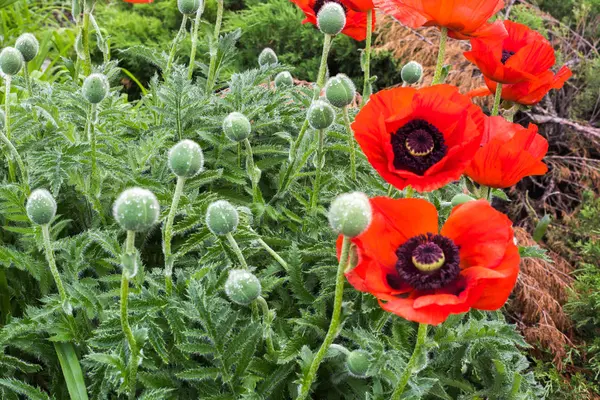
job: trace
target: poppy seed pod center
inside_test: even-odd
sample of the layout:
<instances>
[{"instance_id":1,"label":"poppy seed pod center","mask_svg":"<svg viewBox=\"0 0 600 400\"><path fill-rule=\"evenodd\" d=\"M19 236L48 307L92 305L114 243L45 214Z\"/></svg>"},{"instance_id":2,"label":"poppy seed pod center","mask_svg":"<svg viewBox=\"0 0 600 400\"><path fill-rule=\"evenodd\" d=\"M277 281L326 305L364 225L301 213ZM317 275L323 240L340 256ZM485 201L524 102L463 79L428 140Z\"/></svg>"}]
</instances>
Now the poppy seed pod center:
<instances>
[{"instance_id":1,"label":"poppy seed pod center","mask_svg":"<svg viewBox=\"0 0 600 400\"><path fill-rule=\"evenodd\" d=\"M516 52L502 49L501 63L504 64L512 57L512 56L516 54Z\"/></svg>"},{"instance_id":2,"label":"poppy seed pod center","mask_svg":"<svg viewBox=\"0 0 600 400\"><path fill-rule=\"evenodd\" d=\"M436 234L429 233L413 237L400 246L396 251L397 258L396 268L401 279L413 287L418 290L429 290L442 288L454 281L458 276L460 271L459 262L459 249L452 240L444 236Z\"/></svg>"},{"instance_id":3,"label":"poppy seed pod center","mask_svg":"<svg viewBox=\"0 0 600 400\"><path fill-rule=\"evenodd\" d=\"M447 154L447 147L442 134L436 127L424 120L417 119L406 124L397 130L396 133L391 135L391 141L394 157L393 164L396 169L405 169L422 176L428 169L442 159Z\"/></svg>"}]
</instances>

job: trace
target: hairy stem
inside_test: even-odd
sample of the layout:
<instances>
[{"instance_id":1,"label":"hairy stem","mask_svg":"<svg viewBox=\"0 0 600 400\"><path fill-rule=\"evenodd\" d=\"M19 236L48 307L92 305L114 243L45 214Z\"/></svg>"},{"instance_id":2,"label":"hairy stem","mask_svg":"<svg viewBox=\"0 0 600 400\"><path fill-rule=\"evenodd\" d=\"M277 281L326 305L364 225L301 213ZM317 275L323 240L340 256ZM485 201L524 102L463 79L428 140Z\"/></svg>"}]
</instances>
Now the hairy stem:
<instances>
[{"instance_id":1,"label":"hairy stem","mask_svg":"<svg viewBox=\"0 0 600 400\"><path fill-rule=\"evenodd\" d=\"M288 270L289 267L286 261L274 250L266 243L263 239L259 238L258 241L261 246L285 269Z\"/></svg>"},{"instance_id":2,"label":"hairy stem","mask_svg":"<svg viewBox=\"0 0 600 400\"><path fill-rule=\"evenodd\" d=\"M264 332L264 336L267 346L267 352L271 355L275 355L275 350L272 338L270 326L272 322L272 316L267 303L265 299L260 295L256 300L256 301L262 309L263 317Z\"/></svg>"},{"instance_id":3,"label":"hairy stem","mask_svg":"<svg viewBox=\"0 0 600 400\"><path fill-rule=\"evenodd\" d=\"M88 133L88 138L90 143L91 155L91 165L90 190L93 197L96 197L98 187L99 183L97 163L97 148L96 133L95 126L97 118L97 104L90 104L90 112L88 115L89 124Z\"/></svg>"},{"instance_id":4,"label":"hairy stem","mask_svg":"<svg viewBox=\"0 0 600 400\"><path fill-rule=\"evenodd\" d=\"M437 62L435 72L433 79L432 84L433 85L440 83L444 64L446 45L448 33L448 29L445 27L441 27L441 34Z\"/></svg>"},{"instance_id":5,"label":"hairy stem","mask_svg":"<svg viewBox=\"0 0 600 400\"><path fill-rule=\"evenodd\" d=\"M352 179L356 181L356 150L355 141L352 130L350 120L348 113L348 105L343 108L343 114L345 126L347 130L348 134L348 140L350 148L351 173Z\"/></svg>"},{"instance_id":6,"label":"hairy stem","mask_svg":"<svg viewBox=\"0 0 600 400\"><path fill-rule=\"evenodd\" d=\"M125 266L124 266L122 274L121 284L120 299L121 306L120 311L121 326L129 346L130 354L129 377L129 396L130 400L135 399L136 383L136 378L138 366L138 350L136 341L129 323L128 312L129 280ZM127 236L125 254L131 256L135 254L135 231L127 231Z\"/></svg>"},{"instance_id":7,"label":"hairy stem","mask_svg":"<svg viewBox=\"0 0 600 400\"><path fill-rule=\"evenodd\" d=\"M417 339L413 353L410 358L398 383L391 397L391 400L400 400L403 393L413 372L414 367L418 357L419 357L421 350L426 338L427 334L428 324L419 324Z\"/></svg>"},{"instance_id":8,"label":"hairy stem","mask_svg":"<svg viewBox=\"0 0 600 400\"><path fill-rule=\"evenodd\" d=\"M370 72L371 43L372 41L373 19L373 9L367 10L367 34L365 47L364 72L364 80L361 107L367 102L369 98L371 93Z\"/></svg>"},{"instance_id":9,"label":"hairy stem","mask_svg":"<svg viewBox=\"0 0 600 400\"><path fill-rule=\"evenodd\" d=\"M88 76L91 72L92 66L91 67L90 44L89 36L90 14L91 10L87 9L86 5L83 16L82 28L81 28L83 52L84 52L83 69L84 75Z\"/></svg>"},{"instance_id":10,"label":"hairy stem","mask_svg":"<svg viewBox=\"0 0 600 400\"><path fill-rule=\"evenodd\" d=\"M315 210L317 206L319 194L320 186L321 175L321 171L324 165L324 139L325 133L323 129L319 129L318 132L318 145L316 157L317 162L315 179L313 185L313 190L311 200L311 210Z\"/></svg>"},{"instance_id":11,"label":"hairy stem","mask_svg":"<svg viewBox=\"0 0 600 400\"><path fill-rule=\"evenodd\" d=\"M212 44L211 45L210 55L211 55L207 80L206 93L211 93L213 89L216 79L216 65L218 52L220 32L222 21L224 4L223 6L223 0L217 0L217 14L214 31Z\"/></svg>"},{"instance_id":12,"label":"hairy stem","mask_svg":"<svg viewBox=\"0 0 600 400\"><path fill-rule=\"evenodd\" d=\"M500 103L502 99L502 90L503 86L502 83L497 83L497 85L494 100L493 108L491 114L491 116L498 116Z\"/></svg>"},{"instance_id":13,"label":"hairy stem","mask_svg":"<svg viewBox=\"0 0 600 400\"><path fill-rule=\"evenodd\" d=\"M7 322L7 318L11 311L10 303L9 288L7 279L5 269L4 267L0 267L0 314L1 312L0 319L0 326L2 326Z\"/></svg>"},{"instance_id":14,"label":"hairy stem","mask_svg":"<svg viewBox=\"0 0 600 400\"><path fill-rule=\"evenodd\" d=\"M33 95L32 94L31 81L29 72L28 63L29 62L25 61L23 67L23 72L24 78L26 85L26 89L29 96Z\"/></svg>"},{"instance_id":15,"label":"hairy stem","mask_svg":"<svg viewBox=\"0 0 600 400\"><path fill-rule=\"evenodd\" d=\"M58 270L56 264L50 238L49 228L49 224L41 225L45 255L53 277L59 293L65 311L69 308L68 301L65 289L61 278ZM69 315L71 313L66 313Z\"/></svg>"},{"instance_id":16,"label":"hairy stem","mask_svg":"<svg viewBox=\"0 0 600 400\"><path fill-rule=\"evenodd\" d=\"M258 191L258 184L257 173L254 162L253 158L253 154L250 142L247 138L243 140L244 142L246 150L246 167L247 173L251 181L253 197L253 202L259 202L260 198Z\"/></svg>"},{"instance_id":17,"label":"hairy stem","mask_svg":"<svg viewBox=\"0 0 600 400\"><path fill-rule=\"evenodd\" d=\"M10 168L12 164L12 159L16 160L20 173L22 183L25 187L25 191L28 196L30 191L29 187L27 170L26 170L23 162L17 150L12 143L4 133L0 132L0 139L8 149L10 156L8 156L9 173L11 172ZM14 176L14 170L12 170L11 179L13 181L17 180Z\"/></svg>"},{"instance_id":18,"label":"hairy stem","mask_svg":"<svg viewBox=\"0 0 600 400\"><path fill-rule=\"evenodd\" d=\"M197 10L196 16L190 29L191 39L191 51L189 64L188 71L188 79L192 80L195 63L195 57L197 49L198 33L201 18L203 11L204 6L204 2L202 2L202 6Z\"/></svg>"},{"instance_id":19,"label":"hairy stem","mask_svg":"<svg viewBox=\"0 0 600 400\"><path fill-rule=\"evenodd\" d=\"M10 114L10 97L12 78L10 75L5 75L5 115L4 128L6 137L9 142L11 137ZM12 157L8 157L8 168L9 180L12 182L16 182L15 167L13 162ZM6 143L4 139L2 140ZM7 145L10 148L11 147ZM14 152L13 155L14 158Z\"/></svg>"},{"instance_id":20,"label":"hairy stem","mask_svg":"<svg viewBox=\"0 0 600 400\"><path fill-rule=\"evenodd\" d=\"M163 237L163 249L165 260L165 283L167 295L171 295L172 291L172 276L174 261L171 250L171 242L173 234L172 231L174 219L182 193L185 182L185 177L178 177L176 186L168 216L164 226Z\"/></svg>"},{"instance_id":21,"label":"hairy stem","mask_svg":"<svg viewBox=\"0 0 600 400\"><path fill-rule=\"evenodd\" d=\"M226 237L232 249L236 255L243 269L248 269L248 266L243 254L231 232L226 234Z\"/></svg>"},{"instance_id":22,"label":"hairy stem","mask_svg":"<svg viewBox=\"0 0 600 400\"><path fill-rule=\"evenodd\" d=\"M170 73L171 68L175 57L176 49L177 51L177 46L182 37L185 33L188 16L184 14L182 20L180 28L177 34L172 43L166 68L163 73L163 79L166 80Z\"/></svg>"},{"instance_id":23,"label":"hairy stem","mask_svg":"<svg viewBox=\"0 0 600 400\"><path fill-rule=\"evenodd\" d=\"M351 241L349 237L344 236L342 246L341 254L337 272L333 312L329 328L323 343L314 358L306 375L303 377L297 400L303 400L307 398L319 367L328 349L333 342L338 333L340 322L343 295L344 281L344 272L348 258Z\"/></svg>"}]
</instances>

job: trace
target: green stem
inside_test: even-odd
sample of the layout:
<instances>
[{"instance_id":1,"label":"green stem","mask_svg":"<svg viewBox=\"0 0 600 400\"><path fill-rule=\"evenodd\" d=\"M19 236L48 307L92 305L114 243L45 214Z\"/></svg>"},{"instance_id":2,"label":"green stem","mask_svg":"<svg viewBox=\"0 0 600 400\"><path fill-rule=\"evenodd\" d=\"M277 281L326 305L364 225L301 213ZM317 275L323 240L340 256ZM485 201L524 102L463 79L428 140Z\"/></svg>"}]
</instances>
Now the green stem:
<instances>
[{"instance_id":1,"label":"green stem","mask_svg":"<svg viewBox=\"0 0 600 400\"><path fill-rule=\"evenodd\" d=\"M54 345L65 380L69 394L71 399L84 400L88 400L87 390L82 370L73 343L55 342Z\"/></svg>"},{"instance_id":2,"label":"green stem","mask_svg":"<svg viewBox=\"0 0 600 400\"><path fill-rule=\"evenodd\" d=\"M390 185L389 183L387 193L387 197L391 197L394 189L394 187L391 183Z\"/></svg>"},{"instance_id":3,"label":"green stem","mask_svg":"<svg viewBox=\"0 0 600 400\"><path fill-rule=\"evenodd\" d=\"M136 341L129 323L128 312L129 279L128 278L125 266L123 268L121 283L120 300L121 305L120 310L121 325L129 346L130 353L129 378L129 396L130 400L135 399L136 383L136 378L138 366L138 350ZM127 236L125 253L128 255L134 255L135 251L135 231L127 231Z\"/></svg>"},{"instance_id":4,"label":"green stem","mask_svg":"<svg viewBox=\"0 0 600 400\"><path fill-rule=\"evenodd\" d=\"M265 299L261 295L256 300L262 310L263 315L264 335L267 346L267 350L268 354L273 355L275 354L275 350L272 338L270 326L272 322L272 316L267 303Z\"/></svg>"},{"instance_id":5,"label":"green stem","mask_svg":"<svg viewBox=\"0 0 600 400\"><path fill-rule=\"evenodd\" d=\"M492 108L491 116L498 116L500 103L502 99L502 87L503 87L502 83L497 83L496 91L495 93L493 109Z\"/></svg>"},{"instance_id":6,"label":"green stem","mask_svg":"<svg viewBox=\"0 0 600 400\"><path fill-rule=\"evenodd\" d=\"M399 381L390 399L393 400L400 400L403 393L408 383L410 378L413 374L413 370L418 357L419 357L421 350L426 338L427 334L428 324L419 324L417 339L413 353L409 360Z\"/></svg>"},{"instance_id":7,"label":"green stem","mask_svg":"<svg viewBox=\"0 0 600 400\"><path fill-rule=\"evenodd\" d=\"M311 202L311 210L314 210L317 206L319 194L320 187L321 173L324 163L324 139L325 133L323 129L319 129L318 132L318 145L316 157L317 161L316 173L314 182L313 187Z\"/></svg>"},{"instance_id":8,"label":"green stem","mask_svg":"<svg viewBox=\"0 0 600 400\"><path fill-rule=\"evenodd\" d=\"M180 28L171 46L171 47L167 64L163 74L163 79L167 79L170 73L171 68L173 63L178 44L185 32L188 16L184 14Z\"/></svg>"},{"instance_id":9,"label":"green stem","mask_svg":"<svg viewBox=\"0 0 600 400\"><path fill-rule=\"evenodd\" d=\"M348 138L350 149L351 173L352 179L356 181L356 150L355 141L352 130L350 120L348 113L348 108L346 105L343 109L343 113L344 121L348 134Z\"/></svg>"},{"instance_id":10,"label":"green stem","mask_svg":"<svg viewBox=\"0 0 600 400\"><path fill-rule=\"evenodd\" d=\"M361 104L361 108L367 102L369 98L371 93L370 72L371 43L372 41L373 19L373 9L367 11L367 34L365 47L364 72L364 79L363 92Z\"/></svg>"},{"instance_id":11,"label":"green stem","mask_svg":"<svg viewBox=\"0 0 600 400\"><path fill-rule=\"evenodd\" d=\"M246 152L246 167L247 173L251 181L253 197L253 201L255 202L259 201L258 190L258 180L256 175L257 173L254 162L253 158L253 154L250 142L247 138L244 141Z\"/></svg>"},{"instance_id":12,"label":"green stem","mask_svg":"<svg viewBox=\"0 0 600 400\"><path fill-rule=\"evenodd\" d=\"M10 98L12 78L10 75L5 75L5 117L4 126L6 138L10 141L11 136L10 115ZM16 182L15 167L13 161L11 157L7 157L8 159L8 166L9 182ZM6 143L6 141L2 140Z\"/></svg>"},{"instance_id":13,"label":"green stem","mask_svg":"<svg viewBox=\"0 0 600 400\"><path fill-rule=\"evenodd\" d=\"M23 67L23 72L24 78L26 85L26 89L29 96L33 95L32 94L31 82L30 77L28 65L28 62L25 61Z\"/></svg>"},{"instance_id":14,"label":"green stem","mask_svg":"<svg viewBox=\"0 0 600 400\"><path fill-rule=\"evenodd\" d=\"M176 186L172 201L171 207L164 227L163 242L163 250L165 258L165 283L167 295L171 295L172 291L172 276L174 261L171 250L171 242L173 234L172 231L174 219L181 196L183 192L185 181L185 177L178 177Z\"/></svg>"},{"instance_id":15,"label":"green stem","mask_svg":"<svg viewBox=\"0 0 600 400\"><path fill-rule=\"evenodd\" d=\"M44 248L47 261L52 274L60 296L65 312L70 309L65 289L61 278L58 270L56 264L52 247L50 237L49 228L49 224L41 225L43 240ZM68 312L67 314L69 315L72 313Z\"/></svg>"},{"instance_id":16,"label":"green stem","mask_svg":"<svg viewBox=\"0 0 600 400\"><path fill-rule=\"evenodd\" d=\"M436 68L432 84L433 85L440 83L444 64L446 45L448 33L448 29L445 27L441 27L441 34L437 61Z\"/></svg>"},{"instance_id":17,"label":"green stem","mask_svg":"<svg viewBox=\"0 0 600 400\"><path fill-rule=\"evenodd\" d=\"M27 170L26 170L23 162L17 150L12 143L5 134L0 132L0 139L5 145L8 149L12 157L8 157L9 173L12 160L14 158L16 161L20 172L22 183L25 187L26 194L28 195L30 190L29 187ZM14 169L11 174L14 176ZM11 178L13 180L17 179Z\"/></svg>"},{"instance_id":18,"label":"green stem","mask_svg":"<svg viewBox=\"0 0 600 400\"><path fill-rule=\"evenodd\" d=\"M335 344L331 344L330 347L330 349L334 349L345 355L347 357L351 352L345 347L341 345Z\"/></svg>"},{"instance_id":19,"label":"green stem","mask_svg":"<svg viewBox=\"0 0 600 400\"><path fill-rule=\"evenodd\" d=\"M331 48L332 42L332 36L327 34L324 35L324 40L322 53L320 65L317 78L317 89L314 95L313 101L314 100L318 99L321 91L324 85L327 71L327 65L328 55Z\"/></svg>"},{"instance_id":20,"label":"green stem","mask_svg":"<svg viewBox=\"0 0 600 400\"><path fill-rule=\"evenodd\" d=\"M8 316L11 312L9 291L8 280L7 282L6 272L4 267L0 267L0 313L1 311L0 320L0 326L4 325L7 321Z\"/></svg>"},{"instance_id":21,"label":"green stem","mask_svg":"<svg viewBox=\"0 0 600 400\"><path fill-rule=\"evenodd\" d=\"M84 11L82 27L82 43L84 55L83 73L87 76L91 73L91 66L90 45L89 36L90 14L90 10L87 10L87 5Z\"/></svg>"},{"instance_id":22,"label":"green stem","mask_svg":"<svg viewBox=\"0 0 600 400\"><path fill-rule=\"evenodd\" d=\"M91 153L91 166L90 189L92 197L96 198L97 190L99 183L97 163L97 147L96 132L95 127L97 116L97 104L91 104L90 109L90 114L87 118L91 121L89 123L88 138L90 143Z\"/></svg>"},{"instance_id":23,"label":"green stem","mask_svg":"<svg viewBox=\"0 0 600 400\"><path fill-rule=\"evenodd\" d=\"M201 17L203 10L203 6L197 10L195 19L191 28L190 29L190 33L192 37L191 40L191 51L189 64L188 71L188 79L192 80L195 63L195 57L197 49L198 33ZM204 1L202 4L204 5Z\"/></svg>"},{"instance_id":24,"label":"green stem","mask_svg":"<svg viewBox=\"0 0 600 400\"><path fill-rule=\"evenodd\" d=\"M414 197L414 191L413 187L409 185L409 186L406 187L405 192L405 198L410 198Z\"/></svg>"},{"instance_id":25,"label":"green stem","mask_svg":"<svg viewBox=\"0 0 600 400\"><path fill-rule=\"evenodd\" d=\"M262 239L260 238L259 237L258 242L281 266L288 271L289 267L286 261Z\"/></svg>"},{"instance_id":26,"label":"green stem","mask_svg":"<svg viewBox=\"0 0 600 400\"><path fill-rule=\"evenodd\" d=\"M223 0L217 0L217 15L215 24L215 28L213 36L213 40L211 44L211 48L210 53L211 57L207 79L206 93L212 93L213 88L216 80L216 64L218 52L220 31L222 23L223 11Z\"/></svg>"},{"instance_id":27,"label":"green stem","mask_svg":"<svg viewBox=\"0 0 600 400\"><path fill-rule=\"evenodd\" d=\"M336 282L334 303L332 316L329 328L323 343L314 358L307 373L303 379L299 390L299 394L297 400L303 400L307 398L319 367L328 349L333 342L338 333L340 322L344 284L344 272L348 257L351 241L350 237L343 237L342 249L336 277Z\"/></svg>"},{"instance_id":28,"label":"green stem","mask_svg":"<svg viewBox=\"0 0 600 400\"><path fill-rule=\"evenodd\" d=\"M248 266L243 254L231 232L230 232L226 234L226 237L232 249L236 255L243 269L248 269Z\"/></svg>"}]
</instances>

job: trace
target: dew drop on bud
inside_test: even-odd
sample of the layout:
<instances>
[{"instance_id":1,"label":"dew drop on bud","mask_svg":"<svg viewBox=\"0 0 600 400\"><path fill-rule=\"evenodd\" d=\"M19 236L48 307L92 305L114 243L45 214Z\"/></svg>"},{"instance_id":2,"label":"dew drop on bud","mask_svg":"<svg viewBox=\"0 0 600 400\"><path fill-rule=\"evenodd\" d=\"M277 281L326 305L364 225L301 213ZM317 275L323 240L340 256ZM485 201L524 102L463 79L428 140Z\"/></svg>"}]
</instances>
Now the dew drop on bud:
<instances>
[{"instance_id":1,"label":"dew drop on bud","mask_svg":"<svg viewBox=\"0 0 600 400\"><path fill-rule=\"evenodd\" d=\"M328 216L331 227L335 232L351 238L359 235L367 229L371 222L372 216L372 209L368 198L364 193L358 192L353 192L340 195L332 202Z\"/></svg>"},{"instance_id":2,"label":"dew drop on bud","mask_svg":"<svg viewBox=\"0 0 600 400\"><path fill-rule=\"evenodd\" d=\"M50 223L56 214L57 206L56 202L50 192L45 189L35 189L30 195L26 204L26 211L29 218L35 225L45 225Z\"/></svg>"},{"instance_id":3,"label":"dew drop on bud","mask_svg":"<svg viewBox=\"0 0 600 400\"><path fill-rule=\"evenodd\" d=\"M216 235L225 235L234 232L237 228L239 221L239 216L235 207L225 200L219 200L210 204L207 210L206 217L206 222L207 226L212 233Z\"/></svg>"},{"instance_id":4,"label":"dew drop on bud","mask_svg":"<svg viewBox=\"0 0 600 400\"><path fill-rule=\"evenodd\" d=\"M262 290L260 282L256 276L247 270L231 270L225 285L225 291L230 300L241 305L248 305L258 298L261 294L261 290Z\"/></svg>"}]
</instances>

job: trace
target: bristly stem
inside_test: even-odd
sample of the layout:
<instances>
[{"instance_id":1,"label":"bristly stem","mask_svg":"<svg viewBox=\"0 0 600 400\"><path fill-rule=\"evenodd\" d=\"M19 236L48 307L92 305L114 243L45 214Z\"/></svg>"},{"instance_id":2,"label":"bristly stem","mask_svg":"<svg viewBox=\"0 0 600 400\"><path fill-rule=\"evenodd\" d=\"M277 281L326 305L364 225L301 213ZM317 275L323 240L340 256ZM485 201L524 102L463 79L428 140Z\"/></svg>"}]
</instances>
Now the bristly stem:
<instances>
[{"instance_id":1,"label":"bristly stem","mask_svg":"<svg viewBox=\"0 0 600 400\"><path fill-rule=\"evenodd\" d=\"M316 157L316 172L311 200L311 210L315 210L317 206L319 194L320 186L321 175L321 171L324 165L324 141L325 131L322 129L318 129L318 145Z\"/></svg>"},{"instance_id":2,"label":"bristly stem","mask_svg":"<svg viewBox=\"0 0 600 400\"><path fill-rule=\"evenodd\" d=\"M26 60L23 65L23 72L24 78L26 85L26 89L29 97L32 95L32 91L30 75L29 72L28 63Z\"/></svg>"},{"instance_id":3,"label":"bristly stem","mask_svg":"<svg viewBox=\"0 0 600 400\"><path fill-rule=\"evenodd\" d=\"M491 116L498 116L500 103L502 99L502 90L503 86L502 83L497 83L496 91L495 93L493 109L492 108Z\"/></svg>"},{"instance_id":4,"label":"bristly stem","mask_svg":"<svg viewBox=\"0 0 600 400\"><path fill-rule=\"evenodd\" d=\"M173 41L169 55L168 62L167 60L167 65L163 73L163 79L167 79L170 73L171 68L174 60L178 44L184 34L186 30L186 26L188 17L185 13L183 16L181 25L179 30Z\"/></svg>"},{"instance_id":5,"label":"bristly stem","mask_svg":"<svg viewBox=\"0 0 600 400\"><path fill-rule=\"evenodd\" d=\"M320 92L325 84L325 80L327 71L327 65L328 55L330 51L332 43L332 36L327 34L324 35L324 40L322 54L320 65L317 78L317 87L314 96L313 100L317 100L320 95Z\"/></svg>"},{"instance_id":6,"label":"bristly stem","mask_svg":"<svg viewBox=\"0 0 600 400\"><path fill-rule=\"evenodd\" d=\"M342 248L336 277L335 296L334 300L333 311L329 328L323 343L317 353L314 357L307 373L302 380L297 400L304 400L308 397L312 384L314 381L319 367L328 349L333 342L338 333L338 329L340 325L340 321L342 305L344 284L344 273L348 258L351 241L349 237L344 236L342 244Z\"/></svg>"},{"instance_id":7,"label":"bristly stem","mask_svg":"<svg viewBox=\"0 0 600 400\"><path fill-rule=\"evenodd\" d=\"M441 27L441 34L437 61L435 73L433 78L432 85L440 83L442 75L444 65L446 45L448 33L448 29L445 27Z\"/></svg>"},{"instance_id":8,"label":"bristly stem","mask_svg":"<svg viewBox=\"0 0 600 400\"><path fill-rule=\"evenodd\" d=\"M425 341L427 334L428 324L419 324L416 343L413 352L395 389L390 399L393 400L400 400L403 393L406 387L413 372L414 367L418 357L420 356L421 349Z\"/></svg>"},{"instance_id":9,"label":"bristly stem","mask_svg":"<svg viewBox=\"0 0 600 400\"><path fill-rule=\"evenodd\" d=\"M244 142L246 150L246 167L247 173L251 181L253 197L253 202L260 202L260 197L258 191L258 173L255 167L253 158L253 154L250 141L246 138Z\"/></svg>"},{"instance_id":10,"label":"bristly stem","mask_svg":"<svg viewBox=\"0 0 600 400\"><path fill-rule=\"evenodd\" d=\"M348 134L348 140L350 148L351 173L352 179L356 181L356 148L355 141L348 113L348 105L342 108L343 112L344 121Z\"/></svg>"},{"instance_id":11,"label":"bristly stem","mask_svg":"<svg viewBox=\"0 0 600 400\"><path fill-rule=\"evenodd\" d=\"M135 399L136 383L136 378L138 366L138 350L136 341L129 323L128 314L129 279L127 270L124 265L123 268L121 283L120 300L121 304L120 311L121 325L129 346L130 354L129 377L129 399L131 400ZM127 231L127 236L125 254L129 256L135 257L135 231Z\"/></svg>"},{"instance_id":12,"label":"bristly stem","mask_svg":"<svg viewBox=\"0 0 600 400\"><path fill-rule=\"evenodd\" d=\"M267 346L267 352L271 355L275 355L275 350L272 338L270 325L271 325L273 318L272 314L269 309L268 304L265 299L260 295L255 301L260 305L263 314L264 336Z\"/></svg>"},{"instance_id":13,"label":"bristly stem","mask_svg":"<svg viewBox=\"0 0 600 400\"><path fill-rule=\"evenodd\" d=\"M89 36L90 14L91 10L89 10L87 5L84 5L84 11L83 20L81 34L82 43L84 55L83 66L83 72L86 77L91 73L92 66L91 66L90 43Z\"/></svg>"},{"instance_id":14,"label":"bristly stem","mask_svg":"<svg viewBox=\"0 0 600 400\"><path fill-rule=\"evenodd\" d=\"M244 269L248 269L248 266L243 254L236 241L231 232L230 232L226 234L226 236L227 240L238 259L242 268Z\"/></svg>"},{"instance_id":15,"label":"bristly stem","mask_svg":"<svg viewBox=\"0 0 600 400\"><path fill-rule=\"evenodd\" d=\"M10 121L10 97L12 78L10 75L6 75L4 79L5 79L5 115L4 128L6 138L9 142L11 138ZM14 169L15 167L13 161L11 157L7 157L9 178L11 182L16 182L16 177Z\"/></svg>"},{"instance_id":16,"label":"bristly stem","mask_svg":"<svg viewBox=\"0 0 600 400\"><path fill-rule=\"evenodd\" d=\"M261 238L259 238L258 241L261 246L285 269L288 271L289 267L286 261L274 250Z\"/></svg>"},{"instance_id":17,"label":"bristly stem","mask_svg":"<svg viewBox=\"0 0 600 400\"><path fill-rule=\"evenodd\" d=\"M97 164L97 150L96 131L95 126L97 118L97 104L90 104L90 113L88 116L89 122L88 135L88 139L90 143L91 153L91 165L90 190L93 197L95 197L97 193L98 184L99 184Z\"/></svg>"},{"instance_id":18,"label":"bristly stem","mask_svg":"<svg viewBox=\"0 0 600 400\"><path fill-rule=\"evenodd\" d=\"M70 310L66 293L63 283L58 270L56 264L50 238L49 228L49 224L41 225L45 255L50 269L59 293L63 307L63 308L68 315L71 315Z\"/></svg>"},{"instance_id":19,"label":"bristly stem","mask_svg":"<svg viewBox=\"0 0 600 400\"><path fill-rule=\"evenodd\" d=\"M193 76L193 73L195 65L195 57L197 49L198 33L201 18L203 11L204 6L204 2L202 2L202 6L197 10L195 19L194 19L190 28L191 40L191 51L189 64L188 71L188 79L191 80Z\"/></svg>"},{"instance_id":20,"label":"bristly stem","mask_svg":"<svg viewBox=\"0 0 600 400\"><path fill-rule=\"evenodd\" d=\"M218 52L220 32L222 21L224 4L223 6L223 0L217 0L217 16L215 24L215 28L213 36L213 40L211 45L210 54L211 57L207 79L206 93L211 93L213 89L216 79L216 64Z\"/></svg>"},{"instance_id":21,"label":"bristly stem","mask_svg":"<svg viewBox=\"0 0 600 400\"><path fill-rule=\"evenodd\" d=\"M171 207L166 221L164 226L163 237L163 249L165 260L165 283L167 296L172 294L172 277L174 261L174 258L171 251L171 243L173 234L172 231L174 219L177 212L177 208L182 194L185 182L185 177L178 177L176 186L172 201Z\"/></svg>"},{"instance_id":22,"label":"bristly stem","mask_svg":"<svg viewBox=\"0 0 600 400\"><path fill-rule=\"evenodd\" d=\"M367 34L365 48L365 56L363 68L364 68L364 80L361 107L367 102L371 94L370 71L371 44L372 40L373 20L373 9L367 10Z\"/></svg>"}]
</instances>

